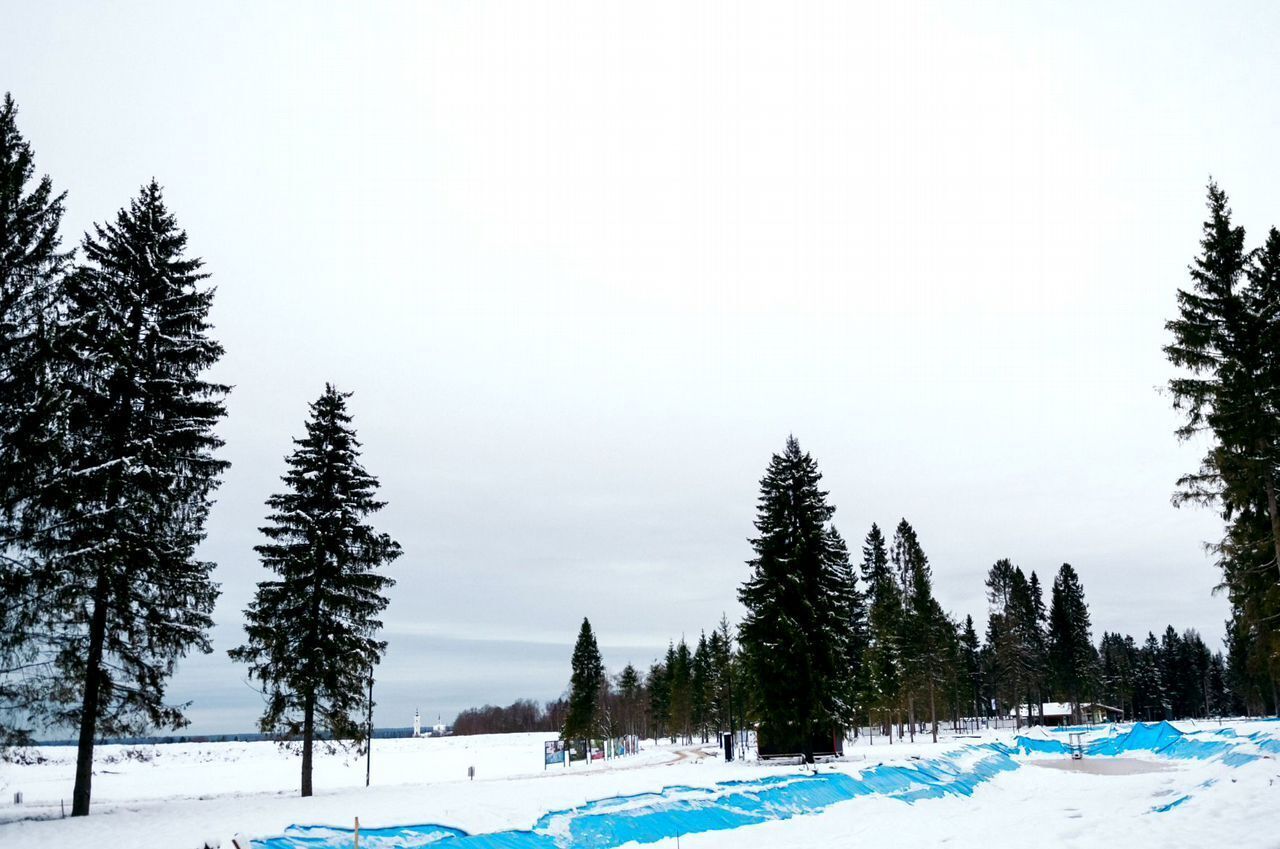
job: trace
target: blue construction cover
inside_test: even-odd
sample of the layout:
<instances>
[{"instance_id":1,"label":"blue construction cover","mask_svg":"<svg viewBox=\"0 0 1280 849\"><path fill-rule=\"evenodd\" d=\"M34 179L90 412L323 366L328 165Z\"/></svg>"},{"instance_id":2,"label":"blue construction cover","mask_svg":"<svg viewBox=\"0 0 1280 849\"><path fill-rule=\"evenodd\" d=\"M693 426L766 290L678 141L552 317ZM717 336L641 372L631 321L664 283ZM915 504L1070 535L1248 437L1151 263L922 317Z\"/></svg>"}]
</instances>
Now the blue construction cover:
<instances>
[{"instance_id":1,"label":"blue construction cover","mask_svg":"<svg viewBox=\"0 0 1280 849\"><path fill-rule=\"evenodd\" d=\"M447 825L429 824L361 830L361 845L370 849L406 849L442 844L449 849L557 849L561 847L616 847L628 842L651 843L678 835L728 829L819 812L835 804L873 794L910 802L947 796L966 796L1000 773L1020 768L1014 755L1071 753L1070 746L1060 741L1017 736L1012 747L997 743L970 745L938 757L875 765L858 773L776 774L754 779L727 781L704 787L674 785L659 791L598 799L577 807L545 814L529 829L473 835ZM1235 768L1258 759L1258 755L1236 749L1247 746L1280 755L1280 741L1262 732L1234 739L1196 739L1165 722L1134 725L1129 731L1086 744L1086 756L1108 756L1137 750L1165 757L1202 759L1221 756L1223 762ZM254 849L347 849L353 842L351 829L320 826L292 826L281 836L252 841ZM1184 796L1151 811L1165 813L1191 797Z\"/></svg>"},{"instance_id":2,"label":"blue construction cover","mask_svg":"<svg viewBox=\"0 0 1280 849\"><path fill-rule=\"evenodd\" d=\"M551 849L562 846L615 847L627 842L652 843L672 836L725 829L819 812L834 804L874 793L909 802L949 795L970 795L978 785L1003 772L1018 769L1009 749L995 744L969 747L938 758L910 762L878 765L856 775L840 772L813 775L793 774L726 782L707 787L672 786L657 792L599 799L579 807L545 814L530 829L471 835L455 828L433 824L361 830L361 845L374 849L421 847L443 842L450 849ZM254 849L336 849L352 845L352 830L343 828L292 826L281 836L253 841Z\"/></svg>"}]
</instances>

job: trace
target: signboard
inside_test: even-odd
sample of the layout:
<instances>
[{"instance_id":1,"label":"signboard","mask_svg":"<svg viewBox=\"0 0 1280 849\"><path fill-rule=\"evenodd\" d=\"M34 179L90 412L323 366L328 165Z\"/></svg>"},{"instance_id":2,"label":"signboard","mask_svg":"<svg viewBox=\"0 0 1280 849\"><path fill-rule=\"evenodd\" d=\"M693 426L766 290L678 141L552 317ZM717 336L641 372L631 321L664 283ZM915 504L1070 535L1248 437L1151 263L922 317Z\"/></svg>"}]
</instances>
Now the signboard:
<instances>
[{"instance_id":1,"label":"signboard","mask_svg":"<svg viewBox=\"0 0 1280 849\"><path fill-rule=\"evenodd\" d=\"M563 765L564 761L564 755L566 744L564 740L553 740L545 742L544 749L544 768L548 765Z\"/></svg>"}]
</instances>

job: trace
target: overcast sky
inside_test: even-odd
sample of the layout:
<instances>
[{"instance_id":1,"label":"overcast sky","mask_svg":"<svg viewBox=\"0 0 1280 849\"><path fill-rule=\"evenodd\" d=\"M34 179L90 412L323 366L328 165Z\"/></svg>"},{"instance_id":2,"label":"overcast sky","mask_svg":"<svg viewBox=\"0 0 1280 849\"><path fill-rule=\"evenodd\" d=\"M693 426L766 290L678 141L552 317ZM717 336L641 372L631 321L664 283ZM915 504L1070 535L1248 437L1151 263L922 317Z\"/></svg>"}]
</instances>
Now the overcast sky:
<instances>
[{"instance_id":1,"label":"overcast sky","mask_svg":"<svg viewBox=\"0 0 1280 849\"><path fill-rule=\"evenodd\" d=\"M759 478L790 432L819 460L841 530L856 549L873 520L888 529L906 515L920 533L944 607L985 623L984 572L1004 556L1045 580L1066 560L1081 574L1095 633L1195 627L1218 646L1227 609L1202 543L1220 532L1214 512L1169 505L1175 478L1193 466L1203 447L1177 445L1160 345L1198 241L1208 175L1226 188L1253 245L1280 216L1280 57L1276 3L507 3L41 3L5 2L0 87L12 91L40 170L69 192L66 240L112 215L154 174L219 289L212 317L227 353L214 376L235 386L222 432L230 462L204 546L222 584L212 656L186 660L173 685L199 732L251 730L262 704L224 653L241 639L242 611L263 572L251 549L286 453L326 380L348 391L367 462L390 504L375 520L401 542L378 694L378 724L407 726L417 706L430 721L472 704L558 696L568 681L570 649L582 616L590 616L610 668L651 663L671 639L737 617Z\"/></svg>"}]
</instances>

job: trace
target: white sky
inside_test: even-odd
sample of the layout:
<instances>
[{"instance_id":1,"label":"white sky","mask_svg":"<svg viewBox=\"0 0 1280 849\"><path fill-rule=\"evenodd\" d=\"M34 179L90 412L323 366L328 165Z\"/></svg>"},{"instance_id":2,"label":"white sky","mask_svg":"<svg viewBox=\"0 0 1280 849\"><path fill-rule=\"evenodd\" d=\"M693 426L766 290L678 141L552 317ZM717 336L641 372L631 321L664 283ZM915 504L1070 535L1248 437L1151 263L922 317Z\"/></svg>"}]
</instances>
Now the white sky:
<instances>
[{"instance_id":1,"label":"white sky","mask_svg":"<svg viewBox=\"0 0 1280 849\"><path fill-rule=\"evenodd\" d=\"M223 584L213 656L185 662L173 693L193 700L193 732L250 730L261 706L224 652L240 640L240 613L262 573L251 548L286 452L326 379L349 391L368 462L390 504L377 521L402 542L378 695L380 725L408 725L415 705L430 719L471 704L558 695L581 616L590 616L610 667L651 662L671 639L737 615L759 476L790 432L820 461L843 534L856 549L873 519L888 531L905 514L920 532L945 607L985 622L984 572L1004 556L1045 579L1070 560L1085 584L1096 632L1196 627L1217 645L1227 611L1200 543L1219 534L1212 511L1171 508L1168 495L1201 450L1175 444L1161 344L1198 238L1207 176L1220 180L1253 244L1280 215L1278 7L1272 3L481 3L6 3L0 86L12 90L41 169L68 191L67 240L113 214L154 174L220 288L213 319L228 352L215 376L236 386L223 429L231 462L205 546Z\"/></svg>"}]
</instances>

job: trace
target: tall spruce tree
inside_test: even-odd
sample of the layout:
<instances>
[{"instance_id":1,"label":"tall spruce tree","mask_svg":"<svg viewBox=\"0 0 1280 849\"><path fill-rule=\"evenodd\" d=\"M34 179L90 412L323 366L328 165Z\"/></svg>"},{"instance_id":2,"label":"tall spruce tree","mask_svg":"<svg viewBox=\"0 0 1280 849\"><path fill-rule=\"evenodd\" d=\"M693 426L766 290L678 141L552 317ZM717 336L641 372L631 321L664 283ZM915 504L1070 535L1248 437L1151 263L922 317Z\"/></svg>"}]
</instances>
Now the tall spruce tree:
<instances>
[{"instance_id":1,"label":"tall spruce tree","mask_svg":"<svg viewBox=\"0 0 1280 849\"><path fill-rule=\"evenodd\" d=\"M949 672L949 650L954 634L954 627L933 595L930 566L913 527L903 518L897 527L890 555L902 585L905 602L901 634L904 656L903 666L908 702L908 711L913 737L916 723L915 698L918 693L928 700L933 740L937 740L937 690Z\"/></svg>"},{"instance_id":2,"label":"tall spruce tree","mask_svg":"<svg viewBox=\"0 0 1280 849\"><path fill-rule=\"evenodd\" d=\"M1093 684L1097 661L1090 631L1090 618L1082 587L1075 571L1069 564L1063 563L1052 586L1048 634L1048 656L1055 687L1071 703L1074 721L1081 722L1080 709L1081 698Z\"/></svg>"},{"instance_id":3,"label":"tall spruce tree","mask_svg":"<svg viewBox=\"0 0 1280 849\"><path fill-rule=\"evenodd\" d=\"M590 740L599 733L599 708L605 673L602 660L595 637L588 619L584 617L572 655L568 712L562 734L564 740Z\"/></svg>"},{"instance_id":4,"label":"tall spruce tree","mask_svg":"<svg viewBox=\"0 0 1280 849\"><path fill-rule=\"evenodd\" d=\"M752 572L738 592L747 612L739 633L750 667L764 739L788 747L796 747L808 762L813 760L814 741L854 722L846 660L848 656L847 578L828 524L834 512L820 486L821 476L816 463L790 436L782 453L773 456L762 482L755 525L759 535L751 541L756 555L749 563Z\"/></svg>"},{"instance_id":5,"label":"tall spruce tree","mask_svg":"<svg viewBox=\"0 0 1280 849\"><path fill-rule=\"evenodd\" d=\"M964 686L961 690L967 703L966 708L975 719L986 714L982 706L984 685L980 644L971 615L966 615L965 621L959 634L963 680Z\"/></svg>"},{"instance_id":6,"label":"tall spruce tree","mask_svg":"<svg viewBox=\"0 0 1280 849\"><path fill-rule=\"evenodd\" d=\"M864 542L861 570L868 595L868 630L867 645L864 657L866 700L869 709L879 709L884 727L892 743L892 714L898 708L902 686L902 621L903 615L902 594L890 566L885 538L877 525L873 524Z\"/></svg>"},{"instance_id":7,"label":"tall spruce tree","mask_svg":"<svg viewBox=\"0 0 1280 849\"><path fill-rule=\"evenodd\" d=\"M710 723L712 672L708 642L705 632L702 632L693 652L691 662L691 681L690 712L693 729L703 743L707 742L710 728Z\"/></svg>"},{"instance_id":8,"label":"tall spruce tree","mask_svg":"<svg viewBox=\"0 0 1280 849\"><path fill-rule=\"evenodd\" d=\"M49 722L78 725L79 739L72 815L87 815L90 806L94 741L102 735L139 733L150 727L178 728L186 724L181 707L165 704L165 687L178 659L191 650L211 652L207 637L217 587L211 579L212 563L195 558L219 474L228 465L213 455L221 442L212 429L224 413L225 386L207 382L201 375L221 357L222 347L209 336L208 314L214 290L202 284L201 260L185 256L187 238L165 206L154 179L111 223L97 226L83 241L84 264L67 278L65 311L54 347L60 366L60 410L66 429L56 448L57 471L45 479L32 510L44 518L29 545L48 567L36 581L45 596L41 626L57 649L54 661L59 683L48 693Z\"/></svg>"},{"instance_id":9,"label":"tall spruce tree","mask_svg":"<svg viewBox=\"0 0 1280 849\"><path fill-rule=\"evenodd\" d=\"M47 525L48 516L37 508L37 494L55 468L54 459L63 421L56 358L51 350L61 311L61 283L71 253L61 251L60 229L65 193L55 193L49 176L36 177L33 150L17 128L17 106L8 93L0 106L0 747L28 741L35 713L50 691L50 645L44 628L37 577L51 577L47 567L31 550L32 535Z\"/></svg>"},{"instance_id":10,"label":"tall spruce tree","mask_svg":"<svg viewBox=\"0 0 1280 849\"><path fill-rule=\"evenodd\" d=\"M302 743L301 796L312 795L312 751L317 734L359 745L366 745L363 718L368 707L366 687L385 651L386 642L376 638L382 624L378 617L389 605L385 593L395 582L378 570L401 555L400 545L367 523L367 518L385 505L375 497L379 483L360 463L360 447L345 400L351 396L329 385L311 405L305 436L294 440L295 448L286 460L285 491L268 499L268 524L260 529L270 542L254 547L262 562L276 577L260 582L245 615L246 644L228 652L232 659L245 663L267 699L259 724L262 732Z\"/></svg>"},{"instance_id":11,"label":"tall spruce tree","mask_svg":"<svg viewBox=\"0 0 1280 849\"><path fill-rule=\"evenodd\" d=\"M620 721L626 735L635 735L639 733L639 724L641 712L641 700L643 689L638 670L629 662L618 675L618 690L621 706L621 714Z\"/></svg>"},{"instance_id":12,"label":"tall spruce tree","mask_svg":"<svg viewBox=\"0 0 1280 849\"><path fill-rule=\"evenodd\" d=\"M1202 227L1201 251L1190 268L1191 288L1178 291L1178 317L1165 324L1174 339L1163 349L1171 363L1182 371L1169 384L1175 408L1185 413L1185 421L1176 433L1181 440L1207 433L1210 445L1198 469L1180 479L1174 502L1218 503L1229 526L1218 551L1232 605L1256 632L1257 666L1264 666L1274 695L1280 675L1280 545L1280 382L1280 232L1272 228L1262 249L1247 252L1244 228L1233 224L1226 194L1212 181L1208 187L1208 216Z\"/></svg>"},{"instance_id":13,"label":"tall spruce tree","mask_svg":"<svg viewBox=\"0 0 1280 849\"><path fill-rule=\"evenodd\" d=\"M844 609L843 622L846 629L844 667L847 678L845 685L846 697L853 712L859 716L863 711L867 690L867 671L865 661L868 643L868 616L866 598L858 583L858 572L852 565L846 543L833 524L829 529L833 562L838 569L843 586L842 595Z\"/></svg>"},{"instance_id":14,"label":"tall spruce tree","mask_svg":"<svg viewBox=\"0 0 1280 849\"><path fill-rule=\"evenodd\" d=\"M670 682L668 669L664 664L655 662L650 666L646 679L645 687L648 693L648 734L656 741L669 730L670 702Z\"/></svg>"}]
</instances>

